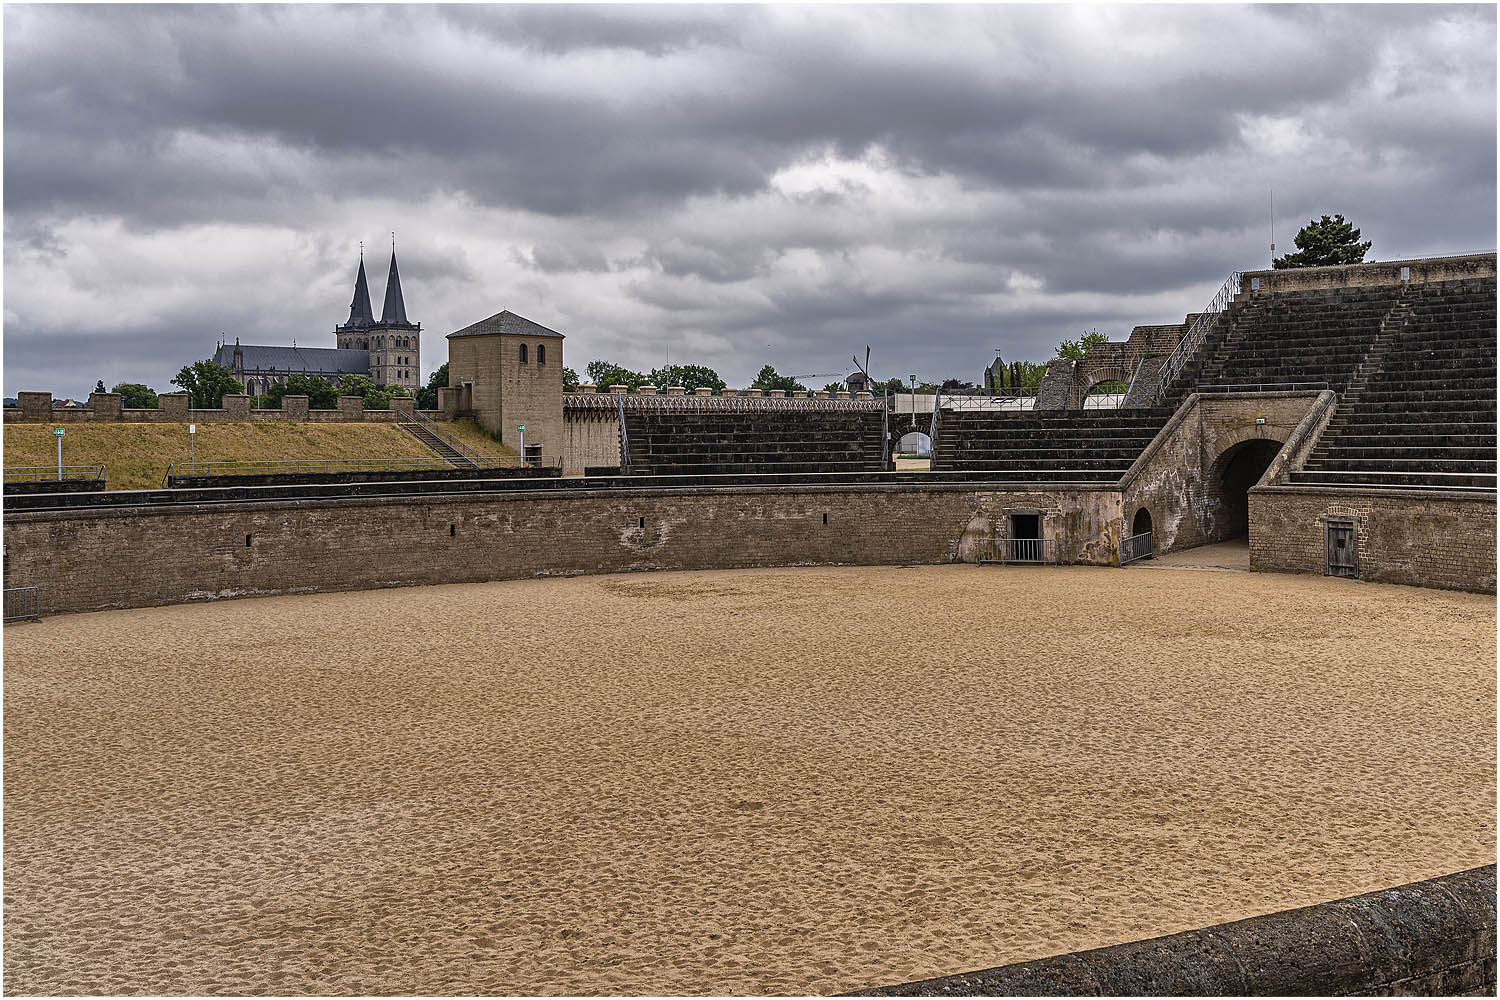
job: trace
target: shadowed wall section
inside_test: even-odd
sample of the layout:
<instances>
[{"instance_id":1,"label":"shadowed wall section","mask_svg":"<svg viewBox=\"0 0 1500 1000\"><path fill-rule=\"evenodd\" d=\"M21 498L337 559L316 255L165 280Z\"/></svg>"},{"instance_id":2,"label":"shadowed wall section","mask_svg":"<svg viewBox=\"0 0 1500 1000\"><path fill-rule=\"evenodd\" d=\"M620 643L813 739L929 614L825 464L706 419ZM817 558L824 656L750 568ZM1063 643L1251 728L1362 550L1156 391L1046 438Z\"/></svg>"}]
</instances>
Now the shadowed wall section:
<instances>
[{"instance_id":1,"label":"shadowed wall section","mask_svg":"<svg viewBox=\"0 0 1500 1000\"><path fill-rule=\"evenodd\" d=\"M861 992L870 996L1055 996L1494 995L1496 984L1496 867L1490 866L1359 896L1142 941Z\"/></svg>"}]
</instances>

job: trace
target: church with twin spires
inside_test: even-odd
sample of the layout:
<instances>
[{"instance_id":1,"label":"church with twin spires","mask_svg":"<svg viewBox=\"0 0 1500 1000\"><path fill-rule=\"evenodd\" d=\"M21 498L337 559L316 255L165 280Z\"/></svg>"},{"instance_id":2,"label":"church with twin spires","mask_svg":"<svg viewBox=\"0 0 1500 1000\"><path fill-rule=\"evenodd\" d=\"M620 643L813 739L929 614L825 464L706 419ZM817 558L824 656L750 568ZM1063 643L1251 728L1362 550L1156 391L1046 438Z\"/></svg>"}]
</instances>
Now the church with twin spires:
<instances>
[{"instance_id":1,"label":"church with twin spires","mask_svg":"<svg viewBox=\"0 0 1500 1000\"><path fill-rule=\"evenodd\" d=\"M362 251L348 320L334 329L336 347L325 348L285 347L231 344L219 344L212 361L230 369L249 395L256 395L298 373L318 377L340 386L345 377L357 375L369 377L378 387L402 386L414 395L420 384L420 325L407 319L395 253L393 246L381 319L374 320Z\"/></svg>"}]
</instances>

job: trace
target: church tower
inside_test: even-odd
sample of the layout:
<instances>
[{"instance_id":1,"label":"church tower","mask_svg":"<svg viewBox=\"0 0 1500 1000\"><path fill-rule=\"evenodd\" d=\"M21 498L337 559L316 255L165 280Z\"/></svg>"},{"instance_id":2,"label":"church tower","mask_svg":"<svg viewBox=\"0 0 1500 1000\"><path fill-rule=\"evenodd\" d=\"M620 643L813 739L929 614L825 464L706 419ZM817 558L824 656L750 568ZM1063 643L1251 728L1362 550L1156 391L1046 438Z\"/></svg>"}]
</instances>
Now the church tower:
<instances>
[{"instance_id":1,"label":"church tower","mask_svg":"<svg viewBox=\"0 0 1500 1000\"><path fill-rule=\"evenodd\" d=\"M369 375L377 386L403 386L414 395L421 383L420 366L420 324L411 323L407 318L395 251L393 244L382 314L378 322L373 318L362 252L349 320L335 330L338 348L365 350L369 351Z\"/></svg>"}]
</instances>

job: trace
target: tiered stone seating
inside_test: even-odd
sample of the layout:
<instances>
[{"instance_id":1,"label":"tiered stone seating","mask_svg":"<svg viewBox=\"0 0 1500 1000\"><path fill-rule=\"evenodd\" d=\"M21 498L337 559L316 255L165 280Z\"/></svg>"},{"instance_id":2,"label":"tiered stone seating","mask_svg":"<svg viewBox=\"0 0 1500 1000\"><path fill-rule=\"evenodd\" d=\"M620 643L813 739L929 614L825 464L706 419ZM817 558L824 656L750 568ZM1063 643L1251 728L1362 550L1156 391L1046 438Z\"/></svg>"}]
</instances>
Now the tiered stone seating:
<instances>
[{"instance_id":1,"label":"tiered stone seating","mask_svg":"<svg viewBox=\"0 0 1500 1000\"><path fill-rule=\"evenodd\" d=\"M1242 292L1192 361L1183 368L1161 402L1174 408L1194 389L1216 386L1257 386L1325 382L1335 391L1343 392L1378 336L1383 322L1399 300L1400 286L1374 286L1252 296Z\"/></svg>"},{"instance_id":2,"label":"tiered stone seating","mask_svg":"<svg viewBox=\"0 0 1500 1000\"><path fill-rule=\"evenodd\" d=\"M629 473L635 475L864 472L885 470L883 416L881 410L777 410L759 411L691 411L633 412L626 414L630 454Z\"/></svg>"},{"instance_id":3,"label":"tiered stone seating","mask_svg":"<svg viewBox=\"0 0 1500 1000\"><path fill-rule=\"evenodd\" d=\"M1496 279L1491 278L1420 285L1409 290L1410 316L1368 378L1354 380L1304 468L1292 474L1291 481L1298 484L1408 487L1493 490L1496 486Z\"/></svg>"},{"instance_id":4,"label":"tiered stone seating","mask_svg":"<svg viewBox=\"0 0 1500 1000\"><path fill-rule=\"evenodd\" d=\"M1166 423L1172 412L1170 408L1115 410L994 412L990 411L943 411L931 464L934 470L994 471L1003 479L1024 482L1109 483L1119 479Z\"/></svg>"}]
</instances>

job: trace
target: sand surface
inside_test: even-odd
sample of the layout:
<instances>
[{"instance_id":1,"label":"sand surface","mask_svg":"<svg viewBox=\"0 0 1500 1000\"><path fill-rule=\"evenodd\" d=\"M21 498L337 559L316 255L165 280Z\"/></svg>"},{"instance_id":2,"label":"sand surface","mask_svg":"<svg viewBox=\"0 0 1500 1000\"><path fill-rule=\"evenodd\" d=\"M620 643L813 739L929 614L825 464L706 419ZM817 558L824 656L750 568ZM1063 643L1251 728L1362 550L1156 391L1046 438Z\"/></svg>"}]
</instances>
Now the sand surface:
<instances>
[{"instance_id":1,"label":"sand surface","mask_svg":"<svg viewBox=\"0 0 1500 1000\"><path fill-rule=\"evenodd\" d=\"M1495 861L1495 598L1307 577L1173 570L945 566L646 574L291 597L62 617L4 629L4 974L7 993L825 993L981 967L1157 935L1426 878Z\"/></svg>"}]
</instances>

